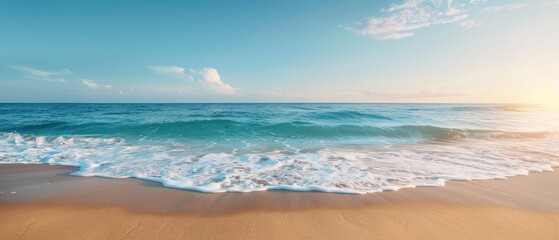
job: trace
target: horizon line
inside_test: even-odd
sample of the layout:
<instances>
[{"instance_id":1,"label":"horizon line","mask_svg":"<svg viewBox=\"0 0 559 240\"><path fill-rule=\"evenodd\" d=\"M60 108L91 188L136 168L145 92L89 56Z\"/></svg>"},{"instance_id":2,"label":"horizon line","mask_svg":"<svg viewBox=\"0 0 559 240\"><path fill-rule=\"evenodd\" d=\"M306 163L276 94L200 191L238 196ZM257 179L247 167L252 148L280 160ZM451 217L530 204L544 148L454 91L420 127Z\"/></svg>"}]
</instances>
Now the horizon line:
<instances>
[{"instance_id":1,"label":"horizon line","mask_svg":"<svg viewBox=\"0 0 559 240\"><path fill-rule=\"evenodd\" d=\"M551 104L528 102L523 103L519 102L1 102L0 100L0 104L478 104L482 105L499 104L527 105L551 105Z\"/></svg>"}]
</instances>

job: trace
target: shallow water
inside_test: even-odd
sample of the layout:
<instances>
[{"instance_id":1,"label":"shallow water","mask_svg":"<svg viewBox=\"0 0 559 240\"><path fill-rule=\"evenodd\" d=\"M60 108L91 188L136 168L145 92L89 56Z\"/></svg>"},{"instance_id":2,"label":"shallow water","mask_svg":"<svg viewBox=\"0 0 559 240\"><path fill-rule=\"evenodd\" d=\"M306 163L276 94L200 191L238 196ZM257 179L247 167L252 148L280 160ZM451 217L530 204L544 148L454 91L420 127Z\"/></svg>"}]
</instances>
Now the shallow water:
<instances>
[{"instance_id":1,"label":"shallow water","mask_svg":"<svg viewBox=\"0 0 559 240\"><path fill-rule=\"evenodd\" d=\"M448 180L492 179L526 174L530 171L548 171L559 164L559 110L547 107L523 105L381 104L0 104L0 163L40 163L58 165L81 166L76 175L120 178L133 177L162 182L165 186L208 192L238 191L242 192L275 189L306 191L312 190L348 193L363 193L419 186L441 186Z\"/></svg>"}]
</instances>

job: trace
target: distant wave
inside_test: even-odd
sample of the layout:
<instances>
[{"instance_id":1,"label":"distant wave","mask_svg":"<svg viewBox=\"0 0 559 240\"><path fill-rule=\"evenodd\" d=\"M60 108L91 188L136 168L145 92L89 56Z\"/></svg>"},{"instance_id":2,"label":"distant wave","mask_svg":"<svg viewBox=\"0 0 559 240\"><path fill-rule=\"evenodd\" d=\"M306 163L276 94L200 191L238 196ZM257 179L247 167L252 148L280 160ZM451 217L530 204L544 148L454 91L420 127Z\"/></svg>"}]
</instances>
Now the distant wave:
<instances>
[{"instance_id":1,"label":"distant wave","mask_svg":"<svg viewBox=\"0 0 559 240\"><path fill-rule=\"evenodd\" d=\"M131 177L160 182L169 187L208 192L242 192L275 189L348 193L364 193L420 186L443 186L446 180L501 179L534 171L550 171L559 164L559 109L539 106L487 104L0 104L0 163L31 163L76 166L80 169L73 175L119 178Z\"/></svg>"},{"instance_id":2,"label":"distant wave","mask_svg":"<svg viewBox=\"0 0 559 240\"><path fill-rule=\"evenodd\" d=\"M155 137L210 138L224 136L239 137L262 136L269 136L287 138L323 138L364 137L403 138L416 138L430 140L455 140L467 138L510 139L533 138L540 138L559 135L557 131L525 132L512 132L493 130L467 129L448 128L425 125L407 125L388 127L380 127L342 124L338 125L326 125L299 121L274 124L245 123L229 120L198 120L192 121L130 124L126 123L98 123L74 124L59 121L36 124L31 124L8 129L4 128L0 131L9 131L25 133L38 132L59 132L69 134L121 134L125 136L146 136Z\"/></svg>"},{"instance_id":3,"label":"distant wave","mask_svg":"<svg viewBox=\"0 0 559 240\"><path fill-rule=\"evenodd\" d=\"M90 123L77 125L66 122L51 122L27 125L1 130L25 133L34 132L60 132L68 134L121 134L125 136L145 136L156 137L208 138L226 136L239 137L262 136L269 136L287 138L328 138L361 137L408 138L416 138L430 140L455 140L465 138L509 139L540 138L559 135L558 131L524 132L512 132L493 130L467 129L448 128L425 125L408 125L389 127L380 127L353 125L324 125L298 121L286 123L271 124L245 123L228 120L199 120L195 121L158 123L125 124L121 123Z\"/></svg>"},{"instance_id":4,"label":"distant wave","mask_svg":"<svg viewBox=\"0 0 559 240\"><path fill-rule=\"evenodd\" d=\"M331 112L326 112L312 113L307 115L308 118L315 119L338 120L376 120L374 119L383 120L392 120L392 118L379 114L361 113L363 112L353 111L335 111Z\"/></svg>"}]
</instances>

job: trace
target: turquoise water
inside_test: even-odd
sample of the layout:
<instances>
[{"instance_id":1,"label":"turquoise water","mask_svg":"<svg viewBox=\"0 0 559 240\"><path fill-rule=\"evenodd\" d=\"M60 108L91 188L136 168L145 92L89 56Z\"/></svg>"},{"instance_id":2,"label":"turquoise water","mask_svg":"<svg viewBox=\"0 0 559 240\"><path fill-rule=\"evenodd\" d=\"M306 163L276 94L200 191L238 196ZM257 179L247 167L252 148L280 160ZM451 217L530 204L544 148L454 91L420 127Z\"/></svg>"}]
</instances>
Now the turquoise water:
<instances>
[{"instance_id":1,"label":"turquoise water","mask_svg":"<svg viewBox=\"0 0 559 240\"><path fill-rule=\"evenodd\" d=\"M133 177L161 182L166 186L208 192L237 191L241 192L275 189L353 193L364 193L420 186L441 186L448 180L494 179L526 174L530 171L548 171L559 164L559 111L546 107L523 105L379 104L0 104L0 163L36 163L77 166L81 169L73 175L120 178Z\"/></svg>"}]
</instances>

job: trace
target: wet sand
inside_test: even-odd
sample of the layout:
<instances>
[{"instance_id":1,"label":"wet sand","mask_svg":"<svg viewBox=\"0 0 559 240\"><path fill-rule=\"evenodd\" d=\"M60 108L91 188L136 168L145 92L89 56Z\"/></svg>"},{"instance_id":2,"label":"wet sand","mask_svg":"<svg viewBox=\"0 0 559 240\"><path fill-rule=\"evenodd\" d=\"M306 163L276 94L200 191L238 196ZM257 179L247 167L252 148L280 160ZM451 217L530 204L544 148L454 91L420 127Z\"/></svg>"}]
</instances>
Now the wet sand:
<instances>
[{"instance_id":1,"label":"wet sand","mask_svg":"<svg viewBox=\"0 0 559 240\"><path fill-rule=\"evenodd\" d=\"M161 184L133 179L110 179L94 177L76 177L67 175L76 169L67 167L38 165L9 165L0 165L0 234L3 239L294 239L559 239L559 172L532 173L528 176L513 177L507 180L451 181L444 187L425 187L361 195L338 194L311 192L267 191L263 192L210 194L165 188Z\"/></svg>"}]
</instances>

